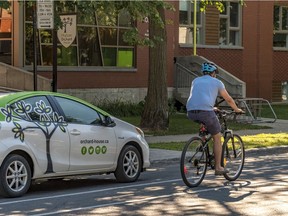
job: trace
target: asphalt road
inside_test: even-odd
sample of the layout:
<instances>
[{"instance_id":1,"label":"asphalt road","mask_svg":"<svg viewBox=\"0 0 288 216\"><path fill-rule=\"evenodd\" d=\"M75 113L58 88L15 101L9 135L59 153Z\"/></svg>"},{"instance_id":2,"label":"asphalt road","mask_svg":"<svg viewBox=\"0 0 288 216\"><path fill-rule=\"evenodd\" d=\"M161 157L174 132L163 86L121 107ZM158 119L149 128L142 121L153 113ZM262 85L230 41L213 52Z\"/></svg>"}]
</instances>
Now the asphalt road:
<instances>
[{"instance_id":1,"label":"asphalt road","mask_svg":"<svg viewBox=\"0 0 288 216\"><path fill-rule=\"evenodd\" d=\"M288 163L287 164L288 153L281 152L274 154L253 154L247 155L245 166L242 174L238 180L234 182L228 182L222 177L215 177L210 169L207 174L203 182L199 187L191 189L186 187L182 181L179 169L179 161L167 162L159 162L155 163L144 173L142 173L138 182L127 184L121 184L116 182L113 175L101 176L80 177L73 179L48 181L34 184L30 191L24 196L20 198L12 199L0 198L0 215L121 215L139 215L143 216L158 215L262 215L288 215L288 177L287 173Z\"/></svg>"}]
</instances>

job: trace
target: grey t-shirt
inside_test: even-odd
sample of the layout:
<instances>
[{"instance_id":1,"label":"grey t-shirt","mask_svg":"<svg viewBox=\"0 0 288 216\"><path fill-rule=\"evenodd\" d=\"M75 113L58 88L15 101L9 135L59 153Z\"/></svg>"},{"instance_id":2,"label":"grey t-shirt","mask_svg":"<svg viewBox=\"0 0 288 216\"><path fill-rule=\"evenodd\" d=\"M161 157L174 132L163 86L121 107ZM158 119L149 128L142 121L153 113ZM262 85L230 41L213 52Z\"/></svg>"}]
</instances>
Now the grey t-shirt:
<instances>
[{"instance_id":1,"label":"grey t-shirt","mask_svg":"<svg viewBox=\"0 0 288 216\"><path fill-rule=\"evenodd\" d=\"M204 76L196 78L192 82L190 94L186 105L187 111L194 110L203 110L212 111L218 94L220 90L225 89L224 85L221 81L216 78L212 77L208 75L204 75Z\"/></svg>"}]
</instances>

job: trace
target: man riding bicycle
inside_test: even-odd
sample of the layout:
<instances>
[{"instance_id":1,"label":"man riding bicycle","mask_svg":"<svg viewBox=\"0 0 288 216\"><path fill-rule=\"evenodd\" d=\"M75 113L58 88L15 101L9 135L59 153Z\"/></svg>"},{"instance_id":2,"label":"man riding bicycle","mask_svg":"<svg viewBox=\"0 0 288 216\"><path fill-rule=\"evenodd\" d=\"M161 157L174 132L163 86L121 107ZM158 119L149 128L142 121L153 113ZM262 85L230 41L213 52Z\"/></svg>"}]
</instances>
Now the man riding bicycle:
<instances>
[{"instance_id":1,"label":"man riding bicycle","mask_svg":"<svg viewBox=\"0 0 288 216\"><path fill-rule=\"evenodd\" d=\"M221 155L222 151L221 136L221 127L218 119L214 111L214 105L216 100L219 93L231 107L235 112L240 113L244 112L239 108L238 108L233 99L226 90L224 85L221 81L216 78L216 74L218 74L218 68L214 63L210 62L206 62L202 64L202 68L203 76L195 78L192 82L190 93L186 106L187 110L187 115L189 119L195 121L200 122L205 124L209 133L212 135L214 142L213 151L214 149L215 165L215 175L222 175L230 171L225 169L221 165Z\"/></svg>"}]
</instances>

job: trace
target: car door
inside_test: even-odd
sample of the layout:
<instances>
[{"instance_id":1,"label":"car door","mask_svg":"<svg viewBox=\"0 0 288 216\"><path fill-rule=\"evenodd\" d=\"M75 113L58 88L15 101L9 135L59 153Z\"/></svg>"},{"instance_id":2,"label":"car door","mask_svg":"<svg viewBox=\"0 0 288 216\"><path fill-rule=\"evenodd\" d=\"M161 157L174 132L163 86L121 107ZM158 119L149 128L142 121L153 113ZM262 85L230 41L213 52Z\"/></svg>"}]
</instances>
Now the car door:
<instances>
[{"instance_id":1,"label":"car door","mask_svg":"<svg viewBox=\"0 0 288 216\"><path fill-rule=\"evenodd\" d=\"M69 133L71 145L70 154L70 171L89 170L105 170L111 168L114 164L116 160L117 144L114 128L102 125L104 116L90 107L80 102L66 98L57 96L56 99L64 113L68 126L67 126Z\"/></svg>"},{"instance_id":2,"label":"car door","mask_svg":"<svg viewBox=\"0 0 288 216\"><path fill-rule=\"evenodd\" d=\"M31 96L33 97L24 98L13 103L10 107L12 108L14 115L14 119L18 119L12 123L16 126L11 131L15 133L14 138L18 138L30 148L34 155L40 168L43 173L54 173L68 171L69 165L69 153L70 145L69 136L65 129L64 122L60 122L61 117L57 111L53 109L49 101L46 96Z\"/></svg>"}]
</instances>

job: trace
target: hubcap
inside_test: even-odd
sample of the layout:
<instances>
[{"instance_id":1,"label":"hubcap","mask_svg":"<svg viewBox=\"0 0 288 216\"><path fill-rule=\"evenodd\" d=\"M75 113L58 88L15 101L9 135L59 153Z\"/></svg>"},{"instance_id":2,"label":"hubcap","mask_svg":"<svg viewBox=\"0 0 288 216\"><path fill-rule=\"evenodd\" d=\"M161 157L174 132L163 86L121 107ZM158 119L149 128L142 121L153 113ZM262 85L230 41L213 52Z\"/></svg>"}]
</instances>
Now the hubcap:
<instances>
[{"instance_id":1,"label":"hubcap","mask_svg":"<svg viewBox=\"0 0 288 216\"><path fill-rule=\"evenodd\" d=\"M14 161L8 166L6 174L6 178L7 186L13 191L18 192L22 190L25 186L26 185L28 176L26 167L24 165L21 161Z\"/></svg>"},{"instance_id":2,"label":"hubcap","mask_svg":"<svg viewBox=\"0 0 288 216\"><path fill-rule=\"evenodd\" d=\"M124 170L126 174L129 178L132 178L136 176L138 172L139 168L139 159L134 151L128 151L125 156L124 159L124 165L123 163Z\"/></svg>"}]
</instances>

